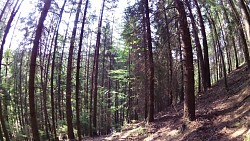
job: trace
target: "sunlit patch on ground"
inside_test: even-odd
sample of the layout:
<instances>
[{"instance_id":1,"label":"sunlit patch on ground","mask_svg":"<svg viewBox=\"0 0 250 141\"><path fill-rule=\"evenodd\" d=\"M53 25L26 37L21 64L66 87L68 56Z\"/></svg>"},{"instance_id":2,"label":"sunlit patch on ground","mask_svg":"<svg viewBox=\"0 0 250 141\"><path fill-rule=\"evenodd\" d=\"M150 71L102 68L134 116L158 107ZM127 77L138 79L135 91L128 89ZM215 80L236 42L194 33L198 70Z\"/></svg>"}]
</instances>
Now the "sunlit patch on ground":
<instances>
[{"instance_id":1,"label":"sunlit patch on ground","mask_svg":"<svg viewBox=\"0 0 250 141\"><path fill-rule=\"evenodd\" d=\"M244 133L249 129L245 128L241 128L237 130L231 135L230 134L230 138L234 139L235 138L240 136L244 134L242 133Z\"/></svg>"},{"instance_id":2,"label":"sunlit patch on ground","mask_svg":"<svg viewBox=\"0 0 250 141\"><path fill-rule=\"evenodd\" d=\"M250 81L249 76L250 72L246 73L243 69L234 72L228 76L228 81L230 85L229 90L225 90L222 83L220 83L209 90L206 95L202 95L197 98L196 120L192 122L183 122L182 118L183 108L183 104L176 105L175 108L171 107L164 114L163 112L158 115L155 122L150 124L143 122L129 125L123 129L122 133L114 133L110 136L105 138L104 140L123 141L137 140L152 141L184 141L188 140L193 141L207 140L214 141L250 141ZM182 128L183 124L186 124L185 128Z\"/></svg>"}]
</instances>

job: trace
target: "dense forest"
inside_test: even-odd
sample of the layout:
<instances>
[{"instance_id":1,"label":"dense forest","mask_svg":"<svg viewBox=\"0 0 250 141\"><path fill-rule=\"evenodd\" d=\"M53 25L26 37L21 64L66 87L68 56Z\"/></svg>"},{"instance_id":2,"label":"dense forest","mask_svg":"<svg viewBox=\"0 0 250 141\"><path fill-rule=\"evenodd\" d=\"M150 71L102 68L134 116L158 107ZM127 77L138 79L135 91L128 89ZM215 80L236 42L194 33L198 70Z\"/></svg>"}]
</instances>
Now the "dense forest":
<instances>
[{"instance_id":1,"label":"dense forest","mask_svg":"<svg viewBox=\"0 0 250 141\"><path fill-rule=\"evenodd\" d=\"M177 104L182 104L183 108L183 121L191 122L196 120L196 99L201 95L213 96L208 92L217 82L222 81L225 90L229 89L228 77L231 72L238 69L245 63L247 72L250 67L249 53L250 39L250 0L244 0L119 0L5 0L0 0L0 126L0 140L33 140L37 141L44 140L60 140L64 138L71 140L82 140L86 137L95 137L109 134L120 131L124 125L138 121L145 121L149 124L154 123L156 114L165 111L170 107L175 108Z\"/></svg>"}]
</instances>

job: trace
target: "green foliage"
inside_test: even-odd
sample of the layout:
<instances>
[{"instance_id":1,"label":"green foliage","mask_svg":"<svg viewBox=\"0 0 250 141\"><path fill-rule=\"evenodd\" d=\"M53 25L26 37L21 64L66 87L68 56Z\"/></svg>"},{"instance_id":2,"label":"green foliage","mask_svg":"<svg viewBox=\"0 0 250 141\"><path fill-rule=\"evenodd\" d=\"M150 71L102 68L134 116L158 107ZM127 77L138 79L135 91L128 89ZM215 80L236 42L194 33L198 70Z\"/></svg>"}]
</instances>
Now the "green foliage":
<instances>
[{"instance_id":1,"label":"green foliage","mask_svg":"<svg viewBox=\"0 0 250 141\"><path fill-rule=\"evenodd\" d=\"M58 122L57 134L58 133L61 134L59 133L63 134L67 134L67 126L66 121L62 120L61 120L59 121Z\"/></svg>"},{"instance_id":2,"label":"green foliage","mask_svg":"<svg viewBox=\"0 0 250 141\"><path fill-rule=\"evenodd\" d=\"M24 140L28 139L28 135L26 133L22 132L17 132L16 135L15 135L17 140Z\"/></svg>"},{"instance_id":3,"label":"green foliage","mask_svg":"<svg viewBox=\"0 0 250 141\"><path fill-rule=\"evenodd\" d=\"M118 80L122 81L127 82L128 78L127 80L128 72L128 70L120 69L116 69L118 70L110 70L109 74L112 79Z\"/></svg>"}]
</instances>

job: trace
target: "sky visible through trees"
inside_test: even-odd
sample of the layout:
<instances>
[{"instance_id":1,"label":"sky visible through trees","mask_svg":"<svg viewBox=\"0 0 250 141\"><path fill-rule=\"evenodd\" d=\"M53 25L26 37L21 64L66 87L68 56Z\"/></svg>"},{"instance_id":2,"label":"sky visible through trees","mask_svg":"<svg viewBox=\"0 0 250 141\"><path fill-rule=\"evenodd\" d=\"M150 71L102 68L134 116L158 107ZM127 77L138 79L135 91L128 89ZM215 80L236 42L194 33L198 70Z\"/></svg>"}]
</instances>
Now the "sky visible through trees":
<instances>
[{"instance_id":1,"label":"sky visible through trees","mask_svg":"<svg viewBox=\"0 0 250 141\"><path fill-rule=\"evenodd\" d=\"M93 137L105 135L120 131L127 125L139 121L144 121L148 124L154 123L158 113L165 112L170 107L182 104L183 112L177 111L183 118L183 126L197 119L196 100L198 95L207 95L212 87L218 83L223 82L223 89L229 92L231 84L230 74L246 63L246 72L250 67L249 53L250 39L250 17L249 0L150 0L35 0L0 0L0 7L0 140L57 140L65 138L72 140L76 139L81 140L86 137Z\"/></svg>"},{"instance_id":2,"label":"sky visible through trees","mask_svg":"<svg viewBox=\"0 0 250 141\"><path fill-rule=\"evenodd\" d=\"M120 26L122 23L122 18L124 9L129 5L134 3L134 0L118 0L120 1L116 3L117 6L111 12L105 13L109 15L106 17L112 17L108 20L112 20L112 18L116 19L115 26L114 26L116 29L114 33L115 34L116 34L115 38L121 36L119 35L121 31L122 30ZM21 6L16 18L14 22L12 23L19 22L21 21L19 19L17 22L17 17L21 18L22 17L28 17L31 12L32 14L32 9L36 8L35 7L34 5L34 1L30 0L25 0ZM11 28L8 38L6 42L6 46L9 46L9 44L14 44L9 47L12 47L14 49L18 47L18 43L23 39L19 37L22 33L23 32L18 31L14 31L14 28ZM93 7L89 10L96 13L98 13L94 16L98 16L101 6L100 4L100 0L91 0L90 3L91 3L91 7ZM73 24L73 20L74 16L70 16L70 14L69 13L65 13L62 18L64 19L62 20L71 20L70 24L72 24L71 27ZM66 30L66 25L62 25L60 29L60 32L62 32ZM93 28L93 29L97 27L97 23L96 22L89 28ZM58 5L61 6L63 3L63 1L58 1ZM11 39L13 33L15 33L13 38ZM21 33L16 34L16 32L20 32ZM37 13L37 16L39 16L39 13Z\"/></svg>"}]
</instances>

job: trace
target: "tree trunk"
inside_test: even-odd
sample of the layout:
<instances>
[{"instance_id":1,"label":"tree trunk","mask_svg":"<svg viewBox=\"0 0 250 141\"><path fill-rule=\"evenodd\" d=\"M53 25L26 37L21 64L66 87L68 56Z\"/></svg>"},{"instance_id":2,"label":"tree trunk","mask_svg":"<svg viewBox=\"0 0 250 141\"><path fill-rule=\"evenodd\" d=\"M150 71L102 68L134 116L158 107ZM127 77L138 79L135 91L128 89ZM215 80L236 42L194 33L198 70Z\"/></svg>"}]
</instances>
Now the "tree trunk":
<instances>
[{"instance_id":1,"label":"tree trunk","mask_svg":"<svg viewBox=\"0 0 250 141\"><path fill-rule=\"evenodd\" d=\"M94 59L94 65L93 69L94 73L94 78L93 85L94 83L93 96L94 96L93 99L94 100L93 103L94 104L93 107L93 129L94 127L93 135L96 136L97 134L97 98L98 82L97 84L98 80L98 72L99 56L100 43L101 37L101 31L103 15L105 3L105 0L103 0L102 9L101 8L101 13L98 26L98 30L96 42L95 56Z\"/></svg>"},{"instance_id":2,"label":"tree trunk","mask_svg":"<svg viewBox=\"0 0 250 141\"><path fill-rule=\"evenodd\" d=\"M229 56L228 48L229 46L227 40L227 38L225 36L226 32L225 34L224 31L221 31L223 43L224 43L224 47L226 51L227 59L228 69L228 73L230 73L231 69L231 63L230 59L231 59ZM223 28L222 24L219 18L218 19L220 29L224 29ZM216 11L217 15L219 15L218 11ZM221 50L222 52L222 49L219 49L219 52ZM223 51L222 54L223 56ZM225 60L224 58L223 60Z\"/></svg>"},{"instance_id":3,"label":"tree trunk","mask_svg":"<svg viewBox=\"0 0 250 141\"><path fill-rule=\"evenodd\" d=\"M64 102L63 101L63 91L60 89L62 89L61 82L62 74L62 70L60 70L58 74L58 105L59 119L62 120L64 119L64 114L62 108L61 108ZM69 23L68 21L66 31L64 37L62 49L61 53L59 67L57 68L61 69L63 65L63 63L64 51L67 39L68 32L69 26L70 21ZM72 8L70 14L69 18L70 20L72 13Z\"/></svg>"},{"instance_id":4,"label":"tree trunk","mask_svg":"<svg viewBox=\"0 0 250 141\"><path fill-rule=\"evenodd\" d=\"M249 43L250 41L250 20L249 9L246 3L245 4L245 0L239 0L241 7L243 16L245 20L245 25L246 23L245 27L248 38Z\"/></svg>"},{"instance_id":5,"label":"tree trunk","mask_svg":"<svg viewBox=\"0 0 250 141\"><path fill-rule=\"evenodd\" d=\"M199 40L199 36L197 30L197 25L196 27L194 16L193 16L191 7L188 1L189 0L185 0L190 13L191 22L192 26L192 30L194 35L196 48L197 48L197 54L199 61L198 60L199 66L198 70L199 69L201 73L201 78L203 86L203 88L205 92L207 91L207 87L209 87L208 80L206 77L207 70L205 70L206 68L203 57L201 45ZM211 83L210 81L209 83ZM210 76L209 77L210 79Z\"/></svg>"},{"instance_id":6,"label":"tree trunk","mask_svg":"<svg viewBox=\"0 0 250 141\"><path fill-rule=\"evenodd\" d=\"M194 85L194 75L193 56L192 50L191 39L189 29L187 21L187 18L184 6L182 1L178 0L175 0L175 4L179 14L179 19L180 29L184 46L183 48L184 52L184 93L185 97L184 102L184 119L189 119L187 120L193 121L195 118L195 104Z\"/></svg>"},{"instance_id":7,"label":"tree trunk","mask_svg":"<svg viewBox=\"0 0 250 141\"><path fill-rule=\"evenodd\" d=\"M11 0L7 0L5 3L5 4L1 12L0 17L0 22L2 22L2 20L3 14L4 14L7 7L10 1Z\"/></svg>"},{"instance_id":8,"label":"tree trunk","mask_svg":"<svg viewBox=\"0 0 250 141\"><path fill-rule=\"evenodd\" d=\"M230 21L228 15L227 10L223 2L223 0L221 0L221 3L223 10L226 20L227 24L228 22L229 34L227 35L227 39L229 43L231 39L231 42L233 47L235 58L235 65L237 70L239 68L238 57L235 43L234 34L232 28L234 21L232 24ZM230 60L231 67L232 65L232 63ZM232 66L231 68L232 71ZM229 54L230 56L230 53Z\"/></svg>"},{"instance_id":9,"label":"tree trunk","mask_svg":"<svg viewBox=\"0 0 250 141\"><path fill-rule=\"evenodd\" d=\"M179 50L180 64L181 78L180 83L181 81L180 85L180 89L179 94L180 92L179 96L180 98L180 102L183 102L184 100L184 71L183 67L184 69L183 65L184 67L183 58L182 48L181 41L181 37L179 33L178 35L178 42ZM177 28L179 28L178 26Z\"/></svg>"},{"instance_id":10,"label":"tree trunk","mask_svg":"<svg viewBox=\"0 0 250 141\"><path fill-rule=\"evenodd\" d=\"M149 95L149 99L148 122L153 122L154 120L154 65L153 58L152 43L151 30L150 25L149 8L148 0L145 0L145 9L146 19L147 35L148 54L149 64Z\"/></svg>"},{"instance_id":11,"label":"tree trunk","mask_svg":"<svg viewBox=\"0 0 250 141\"><path fill-rule=\"evenodd\" d=\"M108 122L107 129L107 134L110 134L111 132L111 126L112 122L111 111L112 102L111 97L111 79L109 76L108 81L108 93L107 100L108 98L107 102L108 106L107 105L108 109L107 116L108 120L107 118ZM112 70L112 55L110 52L109 57L110 60L109 61L109 70Z\"/></svg>"},{"instance_id":12,"label":"tree trunk","mask_svg":"<svg viewBox=\"0 0 250 141\"><path fill-rule=\"evenodd\" d=\"M57 42L58 44L59 29L61 22L62 16L66 2L68 0L64 0L63 6L62 7L60 11L59 18L59 22L58 20L56 31L55 30L56 34L55 41L52 59L51 74L51 86L50 84L51 88L51 105L52 111L51 109L52 119L52 125L54 136L55 139L57 136L56 129L55 116L55 112L54 95L54 72L55 64L56 52L58 47Z\"/></svg>"},{"instance_id":13,"label":"tree trunk","mask_svg":"<svg viewBox=\"0 0 250 141\"><path fill-rule=\"evenodd\" d=\"M235 42L235 38L233 35L231 39L232 39L232 41L233 47L235 59L235 66L237 70L239 68L239 64L238 57L237 50ZM232 32L231 33L232 35Z\"/></svg>"},{"instance_id":14,"label":"tree trunk","mask_svg":"<svg viewBox=\"0 0 250 141\"><path fill-rule=\"evenodd\" d=\"M81 30L80 37L80 41L79 45L77 61L76 76L76 93L75 97L76 101L76 120L77 128L78 140L82 141L81 136L81 129L80 114L80 110L79 106L80 107L79 101L80 97L79 99L80 87L80 62L81 58L82 42L83 38L84 28L86 17L88 5L89 0L87 0L85 4L85 6L83 18Z\"/></svg>"},{"instance_id":15,"label":"tree trunk","mask_svg":"<svg viewBox=\"0 0 250 141\"><path fill-rule=\"evenodd\" d=\"M144 94L145 92L144 105L144 118L146 122L148 115L148 101L149 97L148 92L150 92L146 89L148 89L148 80L149 82L148 77L148 57L147 42L147 34L146 23L146 19L144 9L143 12L143 33L144 31L143 36L143 43L144 49L143 47L144 53L144 76L145 74L144 79L144 87L145 91Z\"/></svg>"},{"instance_id":16,"label":"tree trunk","mask_svg":"<svg viewBox=\"0 0 250 141\"><path fill-rule=\"evenodd\" d=\"M195 3L198 14L199 22L201 29L202 39L203 43L204 55L204 59L205 73L207 86L210 88L211 86L210 69L210 65L209 60L208 49L207 38L206 33L205 26L202 14L199 6L197 0L194 0L194 4Z\"/></svg>"},{"instance_id":17,"label":"tree trunk","mask_svg":"<svg viewBox=\"0 0 250 141\"><path fill-rule=\"evenodd\" d=\"M22 72L23 61L24 55L24 51L22 51L21 56L19 70L20 68L19 73L19 92L20 102L21 116L21 122L22 124L20 125L25 125L24 118L24 109L23 106L24 108L23 103L25 101L22 100L23 98L22 85L23 87L22 82L23 81Z\"/></svg>"},{"instance_id":18,"label":"tree trunk","mask_svg":"<svg viewBox=\"0 0 250 141\"><path fill-rule=\"evenodd\" d=\"M46 0L45 3L41 13L40 19L39 19L36 31L35 36L33 43L33 46L31 56L30 66L29 85L29 104L30 110L31 126L32 130L33 138L35 141L40 141L39 133L38 130L36 114L35 105L35 83L36 65L36 59L38 51L40 38L41 38L44 25L43 24L47 15L49 9L51 4L51 0Z\"/></svg>"},{"instance_id":19,"label":"tree trunk","mask_svg":"<svg viewBox=\"0 0 250 141\"><path fill-rule=\"evenodd\" d=\"M211 13L208 13L210 17L210 21L213 27L214 37L217 43L219 52L221 59L222 69L223 73L222 71L224 78L224 82L226 90L228 87L227 80L226 67L224 58L222 49L221 48L220 42L218 38L219 35L218 34L215 23L210 14Z\"/></svg>"},{"instance_id":20,"label":"tree trunk","mask_svg":"<svg viewBox=\"0 0 250 141\"><path fill-rule=\"evenodd\" d=\"M72 112L71 97L71 91L72 73L71 75L72 71L73 56L74 46L76 34L77 26L78 21L80 12L81 10L82 0L80 0L78 4L76 15L74 23L74 27L73 29L71 38L70 43L69 54L68 58L67 73L66 91L66 109L68 132L68 137L70 140L76 138L74 137L73 126L72 120L73 116Z\"/></svg>"},{"instance_id":21,"label":"tree trunk","mask_svg":"<svg viewBox=\"0 0 250 141\"><path fill-rule=\"evenodd\" d=\"M11 27L11 25L15 17L15 16L19 9L23 1L24 0L22 0L18 6L18 2L20 1L16 1L15 5L12 11L9 19L5 29L4 34L1 45L0 50L0 74L1 72L2 62L4 46L6 41L7 36ZM7 128L6 129L6 125L5 120L9 120L8 119L4 119L6 118L2 115L2 112L0 112L0 118L3 131L4 135L6 139L6 141L9 141L10 139ZM2 107L2 105L0 102L0 110L5 110ZM0 17L0 21L3 15L3 13L1 13ZM0 83L2 83L2 79L0 76ZM7 1L5 6L8 5L8 2L10 1ZM7 7L3 7L5 8ZM3 12L5 11L1 11ZM0 101L1 103L1 99Z\"/></svg>"},{"instance_id":22,"label":"tree trunk","mask_svg":"<svg viewBox=\"0 0 250 141\"><path fill-rule=\"evenodd\" d=\"M233 1L231 0L229 0L229 3L234 13L234 18L236 21L238 25L239 34L241 38L243 45L243 49L245 61L247 64L249 70L250 68L250 63L249 56L249 52L246 39L244 34L243 27L243 26L240 20L240 16L235 6Z\"/></svg>"}]
</instances>

